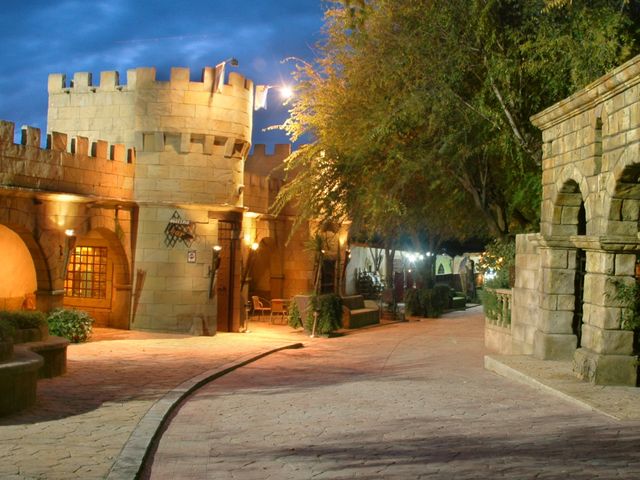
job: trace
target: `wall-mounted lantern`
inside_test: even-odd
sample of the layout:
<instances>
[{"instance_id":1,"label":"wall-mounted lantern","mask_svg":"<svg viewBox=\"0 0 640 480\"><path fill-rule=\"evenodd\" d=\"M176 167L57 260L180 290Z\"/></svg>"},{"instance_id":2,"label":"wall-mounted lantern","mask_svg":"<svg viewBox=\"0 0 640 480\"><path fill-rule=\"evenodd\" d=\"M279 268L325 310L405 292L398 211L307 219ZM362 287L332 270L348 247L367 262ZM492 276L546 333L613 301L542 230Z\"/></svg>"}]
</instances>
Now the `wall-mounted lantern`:
<instances>
[{"instance_id":1,"label":"wall-mounted lantern","mask_svg":"<svg viewBox=\"0 0 640 480\"><path fill-rule=\"evenodd\" d=\"M212 262L209 268L209 275L210 279L209 290L209 299L213 298L214 294L215 282L217 276L217 272L220 266L220 253L223 248L219 245L215 245L212 249Z\"/></svg>"}]
</instances>

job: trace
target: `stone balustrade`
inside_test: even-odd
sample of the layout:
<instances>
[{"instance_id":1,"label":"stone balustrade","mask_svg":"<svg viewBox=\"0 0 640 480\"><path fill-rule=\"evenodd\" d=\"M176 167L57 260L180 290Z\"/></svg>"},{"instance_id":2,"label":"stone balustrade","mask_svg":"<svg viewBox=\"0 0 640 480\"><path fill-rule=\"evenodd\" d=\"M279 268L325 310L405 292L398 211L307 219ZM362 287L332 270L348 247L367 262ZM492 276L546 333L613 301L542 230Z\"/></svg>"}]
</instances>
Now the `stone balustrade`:
<instances>
[{"instance_id":1,"label":"stone balustrade","mask_svg":"<svg viewBox=\"0 0 640 480\"><path fill-rule=\"evenodd\" d=\"M497 289L485 288L486 292L495 296L498 304L493 308L485 309L486 318L488 322L501 327L509 327L511 323L512 289Z\"/></svg>"}]
</instances>

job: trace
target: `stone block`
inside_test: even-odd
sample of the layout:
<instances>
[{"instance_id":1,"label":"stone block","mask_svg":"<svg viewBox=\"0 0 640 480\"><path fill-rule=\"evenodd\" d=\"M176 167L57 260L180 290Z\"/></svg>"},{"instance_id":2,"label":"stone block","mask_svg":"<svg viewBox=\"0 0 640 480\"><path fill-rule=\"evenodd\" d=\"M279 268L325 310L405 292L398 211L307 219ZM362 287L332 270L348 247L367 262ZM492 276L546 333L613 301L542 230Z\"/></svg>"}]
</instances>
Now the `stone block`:
<instances>
[{"instance_id":1,"label":"stone block","mask_svg":"<svg viewBox=\"0 0 640 480\"><path fill-rule=\"evenodd\" d=\"M570 270L542 268L542 293L561 294L574 294L574 280L575 272Z\"/></svg>"},{"instance_id":2,"label":"stone block","mask_svg":"<svg viewBox=\"0 0 640 480\"><path fill-rule=\"evenodd\" d=\"M534 338L534 344L533 353L535 357L544 360L568 360L572 358L577 344L577 336L570 334L552 334L536 331Z\"/></svg>"},{"instance_id":3,"label":"stone block","mask_svg":"<svg viewBox=\"0 0 640 480\"><path fill-rule=\"evenodd\" d=\"M578 216L580 208L575 206L563 206L561 216L561 223L564 225L578 225Z\"/></svg>"},{"instance_id":4,"label":"stone block","mask_svg":"<svg viewBox=\"0 0 640 480\"><path fill-rule=\"evenodd\" d=\"M119 85L119 72L115 71L101 71L100 74L100 91L106 91L115 90L115 87Z\"/></svg>"},{"instance_id":5,"label":"stone block","mask_svg":"<svg viewBox=\"0 0 640 480\"><path fill-rule=\"evenodd\" d=\"M584 348L576 349L573 359L573 372L581 379L597 385L609 385L636 386L637 376L637 357L622 355L604 355L596 353Z\"/></svg>"},{"instance_id":6,"label":"stone block","mask_svg":"<svg viewBox=\"0 0 640 480\"><path fill-rule=\"evenodd\" d=\"M572 310L570 311L547 310L541 309L539 314L538 329L545 333L562 334L571 333L574 314Z\"/></svg>"},{"instance_id":7,"label":"stone block","mask_svg":"<svg viewBox=\"0 0 640 480\"><path fill-rule=\"evenodd\" d=\"M592 251L586 251L586 270L591 273L608 274L614 274L614 265L615 255L611 253Z\"/></svg>"},{"instance_id":8,"label":"stone block","mask_svg":"<svg viewBox=\"0 0 640 480\"><path fill-rule=\"evenodd\" d=\"M585 348L597 353L615 355L631 355L633 352L633 332L622 330L605 330L601 328L587 324L583 324L582 329L582 334L581 345Z\"/></svg>"},{"instance_id":9,"label":"stone block","mask_svg":"<svg viewBox=\"0 0 640 480\"><path fill-rule=\"evenodd\" d=\"M67 135L63 133L57 132L52 132L48 137L48 146L51 150L65 152L67 151Z\"/></svg>"},{"instance_id":10,"label":"stone block","mask_svg":"<svg viewBox=\"0 0 640 480\"><path fill-rule=\"evenodd\" d=\"M575 307L575 295L557 295L557 310L573 311Z\"/></svg>"},{"instance_id":11,"label":"stone block","mask_svg":"<svg viewBox=\"0 0 640 480\"><path fill-rule=\"evenodd\" d=\"M23 145L41 148L41 133L40 129L28 126L23 126L21 130L21 144Z\"/></svg>"},{"instance_id":12,"label":"stone block","mask_svg":"<svg viewBox=\"0 0 640 480\"><path fill-rule=\"evenodd\" d=\"M185 104L171 104L171 115L177 116L190 117L194 117L196 112L195 105Z\"/></svg>"},{"instance_id":13,"label":"stone block","mask_svg":"<svg viewBox=\"0 0 640 480\"><path fill-rule=\"evenodd\" d=\"M635 276L636 254L615 254L615 275L622 275Z\"/></svg>"},{"instance_id":14,"label":"stone block","mask_svg":"<svg viewBox=\"0 0 640 480\"><path fill-rule=\"evenodd\" d=\"M541 296L540 301L540 308L549 311L554 311L558 310L557 295L550 294L546 294Z\"/></svg>"},{"instance_id":15,"label":"stone block","mask_svg":"<svg viewBox=\"0 0 640 480\"><path fill-rule=\"evenodd\" d=\"M172 88L186 89L190 80L190 69L181 67L172 67L170 75L170 83Z\"/></svg>"},{"instance_id":16,"label":"stone block","mask_svg":"<svg viewBox=\"0 0 640 480\"><path fill-rule=\"evenodd\" d=\"M568 250L543 248L544 249L540 249L540 265L543 267L557 269L564 269L568 268L568 256L569 252Z\"/></svg>"},{"instance_id":17,"label":"stone block","mask_svg":"<svg viewBox=\"0 0 640 480\"><path fill-rule=\"evenodd\" d=\"M595 305L588 303L583 303L583 319L584 323L603 329L619 329L621 325L622 315L623 309L618 307Z\"/></svg>"},{"instance_id":18,"label":"stone block","mask_svg":"<svg viewBox=\"0 0 640 480\"><path fill-rule=\"evenodd\" d=\"M586 302L596 305L609 306L622 306L620 302L615 299L618 288L616 284L620 282L629 283L633 280L631 277L618 277L602 274L588 273L585 275L584 288L584 298Z\"/></svg>"},{"instance_id":19,"label":"stone block","mask_svg":"<svg viewBox=\"0 0 640 480\"><path fill-rule=\"evenodd\" d=\"M627 221L637 221L640 211L640 202L636 199L625 199L622 204L622 208L621 212L622 220Z\"/></svg>"},{"instance_id":20,"label":"stone block","mask_svg":"<svg viewBox=\"0 0 640 480\"><path fill-rule=\"evenodd\" d=\"M55 73L53 74L49 74L48 79L48 92L53 93L58 92L66 87L66 76L63 74Z\"/></svg>"},{"instance_id":21,"label":"stone block","mask_svg":"<svg viewBox=\"0 0 640 480\"><path fill-rule=\"evenodd\" d=\"M73 78L73 89L78 92L88 91L89 87L92 86L92 74L88 72L75 72Z\"/></svg>"}]
</instances>

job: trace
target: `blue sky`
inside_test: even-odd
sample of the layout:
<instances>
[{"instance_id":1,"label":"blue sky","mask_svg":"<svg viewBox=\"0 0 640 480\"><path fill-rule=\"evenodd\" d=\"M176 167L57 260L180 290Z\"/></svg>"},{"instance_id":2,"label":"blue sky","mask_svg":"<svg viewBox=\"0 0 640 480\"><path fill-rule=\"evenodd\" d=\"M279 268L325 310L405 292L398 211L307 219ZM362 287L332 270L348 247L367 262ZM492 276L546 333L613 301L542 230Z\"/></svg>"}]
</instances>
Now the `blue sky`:
<instances>
[{"instance_id":1,"label":"blue sky","mask_svg":"<svg viewBox=\"0 0 640 480\"><path fill-rule=\"evenodd\" d=\"M49 73L66 73L69 80L74 72L89 71L97 79L101 70L118 70L122 79L126 79L126 69L142 66L155 66L159 80L167 80L172 66L191 67L192 78L197 79L203 66L212 66L229 57L236 57L241 62L237 70L258 84L278 84L289 81L292 64L282 64L281 60L290 56L313 60L315 43L319 40L324 6L321 0L156 0L26 0L3 2L0 12L0 102L0 119L46 129L47 79ZM287 110L277 95L270 94L268 111L258 111L254 117L254 143L280 144L288 139L280 132L262 132L262 127L280 123L287 117Z\"/></svg>"}]
</instances>

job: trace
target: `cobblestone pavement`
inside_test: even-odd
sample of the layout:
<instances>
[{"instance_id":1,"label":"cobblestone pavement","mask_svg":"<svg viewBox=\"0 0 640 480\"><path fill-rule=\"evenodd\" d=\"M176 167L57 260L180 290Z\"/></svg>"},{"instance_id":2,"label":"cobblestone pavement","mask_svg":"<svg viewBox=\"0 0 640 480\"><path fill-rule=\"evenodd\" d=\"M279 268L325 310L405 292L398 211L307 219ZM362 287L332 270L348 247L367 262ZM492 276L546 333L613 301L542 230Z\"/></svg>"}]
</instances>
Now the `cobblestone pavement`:
<instances>
[{"instance_id":1,"label":"cobblestone pavement","mask_svg":"<svg viewBox=\"0 0 640 480\"><path fill-rule=\"evenodd\" d=\"M173 415L144 471L143 478L160 479L384 479L631 479L640 478L640 421L618 421L524 385L506 379L483 369L483 319L478 309L436 320L388 325L339 338L312 340L304 349L282 351L233 372L198 390Z\"/></svg>"},{"instance_id":2,"label":"cobblestone pavement","mask_svg":"<svg viewBox=\"0 0 640 480\"><path fill-rule=\"evenodd\" d=\"M106 330L98 330L94 340L85 344L68 346L68 371L65 376L38 381L37 405L29 410L0 419L0 479L104 479L139 421L156 401L186 380L247 357L307 338L286 327L273 327L254 325L251 334L219 334L213 337L199 337Z\"/></svg>"}]
</instances>

